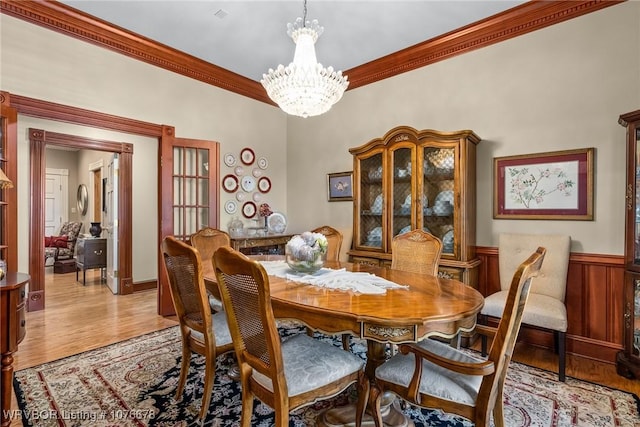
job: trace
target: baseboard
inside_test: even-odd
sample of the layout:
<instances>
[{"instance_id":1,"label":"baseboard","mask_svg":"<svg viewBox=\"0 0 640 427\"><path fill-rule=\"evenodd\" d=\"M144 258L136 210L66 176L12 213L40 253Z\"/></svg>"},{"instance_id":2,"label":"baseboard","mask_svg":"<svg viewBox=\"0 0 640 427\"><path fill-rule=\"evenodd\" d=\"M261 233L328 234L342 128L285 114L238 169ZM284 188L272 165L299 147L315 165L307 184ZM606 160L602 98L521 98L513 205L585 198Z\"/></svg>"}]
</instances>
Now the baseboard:
<instances>
[{"instance_id":1,"label":"baseboard","mask_svg":"<svg viewBox=\"0 0 640 427\"><path fill-rule=\"evenodd\" d=\"M158 285L157 280L150 280L146 281L140 282L135 282L133 285L133 292L146 291L146 290L157 289Z\"/></svg>"}]
</instances>

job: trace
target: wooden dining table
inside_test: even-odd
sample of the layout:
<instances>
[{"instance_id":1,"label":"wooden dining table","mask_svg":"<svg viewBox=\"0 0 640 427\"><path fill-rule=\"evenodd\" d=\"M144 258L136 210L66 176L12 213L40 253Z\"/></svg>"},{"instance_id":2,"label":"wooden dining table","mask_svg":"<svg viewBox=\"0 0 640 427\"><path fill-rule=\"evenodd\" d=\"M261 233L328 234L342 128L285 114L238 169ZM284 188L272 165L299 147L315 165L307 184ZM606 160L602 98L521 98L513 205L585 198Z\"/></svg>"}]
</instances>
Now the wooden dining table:
<instances>
[{"instance_id":1,"label":"wooden dining table","mask_svg":"<svg viewBox=\"0 0 640 427\"><path fill-rule=\"evenodd\" d=\"M479 292L460 281L370 265L339 262L326 262L325 267L336 269L344 268L349 271L370 273L406 287L387 289L384 294L366 294L311 285L275 276L269 276L269 284L274 314L278 319L294 319L313 329L330 334L349 334L367 341L367 357L365 372L375 388L375 369L387 359L387 344L413 343L432 336L452 338L461 332L469 332L475 327L477 315L483 307L484 299ZM385 425L403 426L412 425L400 414L389 415L390 420L385 420ZM219 298L215 277L205 277L206 288L215 296ZM283 260L283 256L263 255L250 257L259 261ZM333 413L331 421L326 421L323 425L336 425L336 420L346 415Z\"/></svg>"}]
</instances>

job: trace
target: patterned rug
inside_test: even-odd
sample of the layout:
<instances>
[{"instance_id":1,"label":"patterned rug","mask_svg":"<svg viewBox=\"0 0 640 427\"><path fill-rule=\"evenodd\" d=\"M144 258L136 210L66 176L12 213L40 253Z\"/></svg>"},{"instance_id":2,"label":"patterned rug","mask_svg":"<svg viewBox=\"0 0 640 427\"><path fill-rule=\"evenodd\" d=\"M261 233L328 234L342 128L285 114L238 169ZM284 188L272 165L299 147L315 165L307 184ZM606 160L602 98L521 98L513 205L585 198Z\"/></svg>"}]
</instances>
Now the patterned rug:
<instances>
[{"instance_id":1,"label":"patterned rug","mask_svg":"<svg viewBox=\"0 0 640 427\"><path fill-rule=\"evenodd\" d=\"M84 353L16 372L14 384L21 412L13 414L14 418L21 418L24 426L195 426L201 400L204 368L203 357L193 358L183 400L177 403L174 399L179 373L180 340L178 327L167 329ZM556 374L512 362L505 385L505 418L508 426L640 426L638 397L621 391L569 378L564 384L556 381ZM218 367L209 411L204 426L239 426L241 407L240 385L228 376L228 371L233 362L232 356L223 355L218 358ZM408 406L403 410L417 426L471 426L470 421L435 410L419 409ZM292 413L289 426L314 426L317 415L328 408L355 401L356 395L353 387L336 398ZM255 401L252 427L266 427L274 425L272 408ZM352 351L365 357L365 344L352 338ZM305 330L288 325L280 329L283 337ZM322 336L318 338L341 345L337 339Z\"/></svg>"}]
</instances>

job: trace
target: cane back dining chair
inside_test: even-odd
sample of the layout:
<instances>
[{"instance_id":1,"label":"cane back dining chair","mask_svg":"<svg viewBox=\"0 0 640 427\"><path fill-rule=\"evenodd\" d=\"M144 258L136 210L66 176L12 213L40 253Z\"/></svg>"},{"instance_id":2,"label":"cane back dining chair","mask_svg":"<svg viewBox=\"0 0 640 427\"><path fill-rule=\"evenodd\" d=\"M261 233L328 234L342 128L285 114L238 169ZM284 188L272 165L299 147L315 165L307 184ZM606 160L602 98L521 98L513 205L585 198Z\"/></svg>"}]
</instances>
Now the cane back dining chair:
<instances>
[{"instance_id":1,"label":"cane back dining chair","mask_svg":"<svg viewBox=\"0 0 640 427\"><path fill-rule=\"evenodd\" d=\"M414 230L395 236L392 241L392 261L391 268L396 269L437 276L438 272L438 268L443 246L442 241L435 236L420 229L414 229Z\"/></svg>"},{"instance_id":2,"label":"cane back dining chair","mask_svg":"<svg viewBox=\"0 0 640 427\"><path fill-rule=\"evenodd\" d=\"M343 240L343 236L341 232L334 228L327 225L319 227L312 230L312 232L319 233L323 234L326 238L328 243L328 247L326 257L327 261L339 261L340 253L342 245Z\"/></svg>"},{"instance_id":3,"label":"cane back dining chair","mask_svg":"<svg viewBox=\"0 0 640 427\"><path fill-rule=\"evenodd\" d=\"M331 226L326 225L310 230L315 233L321 233L326 237L328 245L326 257L326 261L339 261L340 252L343 240L343 236L341 232ZM342 345L345 350L349 350L350 346L350 334L342 334ZM307 328L307 334L313 337L314 333L311 328Z\"/></svg>"},{"instance_id":4,"label":"cane back dining chair","mask_svg":"<svg viewBox=\"0 0 640 427\"><path fill-rule=\"evenodd\" d=\"M503 395L504 382L520 326L524 309L529 295L532 277L537 275L544 259L546 250L541 247L522 263L514 274L511 283L504 312L497 328L479 325L475 328L479 333L493 336L492 345L486 360L473 357L457 349L435 340L427 339L417 343L399 345L399 352L377 368L375 374L377 387L371 390L374 409L374 422L377 427L382 427L380 407L381 398L384 391L390 391L411 403L422 407L435 408L467 418L474 422L476 427L489 427L492 412L496 427L504 426Z\"/></svg>"},{"instance_id":5,"label":"cane back dining chair","mask_svg":"<svg viewBox=\"0 0 640 427\"><path fill-rule=\"evenodd\" d=\"M395 236L392 240L392 259L391 268L423 274L427 274L437 276L440 258L442 253L443 244L441 240L435 236L421 229L415 229ZM459 337L457 336L451 339L451 345L459 346ZM395 352L397 345L392 345L392 352Z\"/></svg>"},{"instance_id":6,"label":"cane back dining chair","mask_svg":"<svg viewBox=\"0 0 640 427\"><path fill-rule=\"evenodd\" d=\"M205 359L205 382L201 408L199 416L202 421L207 414L214 382L217 356L233 350L233 346L225 314L221 313L212 314L203 278L201 257L197 249L171 236L163 238L162 249L165 269L169 281L172 298L180 327L182 342L182 357L179 381L176 393L176 401L181 399L185 385L190 365L192 352L203 355Z\"/></svg>"},{"instance_id":7,"label":"cane back dining chair","mask_svg":"<svg viewBox=\"0 0 640 427\"><path fill-rule=\"evenodd\" d=\"M325 342L310 337L305 334L298 334L285 340L281 340L272 308L268 277L262 265L229 247L221 247L214 255L214 266L229 323L241 376L242 400L241 426L250 427L253 410L253 398L257 398L275 410L275 427L285 427L289 426L289 412L296 409L337 395L354 383L358 384L357 425L361 423L369 393L369 381L363 372L363 362L358 356Z\"/></svg>"},{"instance_id":8,"label":"cane back dining chair","mask_svg":"<svg viewBox=\"0 0 640 427\"><path fill-rule=\"evenodd\" d=\"M532 282L531 294L523 315L522 324L536 327L553 331L554 348L558 354L559 363L558 372L559 381L565 382L567 314L565 299L571 240L570 236L557 234L536 234L504 233L499 235L499 273L501 290L486 297L484 306L479 317L480 323L487 323L487 316L494 318L499 318L505 305L509 287L509 278L517 268L524 257L538 246L544 246L547 251L547 259L538 276ZM482 337L482 353L486 354L486 337Z\"/></svg>"},{"instance_id":9,"label":"cane back dining chair","mask_svg":"<svg viewBox=\"0 0 640 427\"><path fill-rule=\"evenodd\" d=\"M198 249L202 262L203 276L206 278L215 278L215 273L213 268L212 259L213 255L218 248L222 246L231 246L230 236L225 232L215 228L205 227L190 236L190 241L191 245ZM222 310L222 303L212 295L209 295L209 302L212 309L217 312Z\"/></svg>"}]
</instances>

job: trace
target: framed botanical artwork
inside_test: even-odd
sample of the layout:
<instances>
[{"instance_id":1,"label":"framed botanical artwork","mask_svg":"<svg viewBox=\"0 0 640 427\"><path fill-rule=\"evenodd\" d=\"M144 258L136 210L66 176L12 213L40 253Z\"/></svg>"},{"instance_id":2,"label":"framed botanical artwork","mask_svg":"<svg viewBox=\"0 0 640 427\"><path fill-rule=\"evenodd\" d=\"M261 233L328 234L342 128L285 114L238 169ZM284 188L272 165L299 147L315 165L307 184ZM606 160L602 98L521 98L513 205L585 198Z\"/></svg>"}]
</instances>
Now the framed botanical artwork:
<instances>
[{"instance_id":1,"label":"framed botanical artwork","mask_svg":"<svg viewBox=\"0 0 640 427\"><path fill-rule=\"evenodd\" d=\"M328 174L328 201L332 202L335 201L349 201L353 200L353 174L352 170L347 172L331 173Z\"/></svg>"},{"instance_id":2,"label":"framed botanical artwork","mask_svg":"<svg viewBox=\"0 0 640 427\"><path fill-rule=\"evenodd\" d=\"M497 219L545 219L568 220L593 220L594 182L594 148L580 149L494 158L494 200L493 217Z\"/></svg>"}]
</instances>

